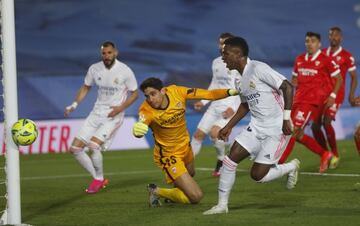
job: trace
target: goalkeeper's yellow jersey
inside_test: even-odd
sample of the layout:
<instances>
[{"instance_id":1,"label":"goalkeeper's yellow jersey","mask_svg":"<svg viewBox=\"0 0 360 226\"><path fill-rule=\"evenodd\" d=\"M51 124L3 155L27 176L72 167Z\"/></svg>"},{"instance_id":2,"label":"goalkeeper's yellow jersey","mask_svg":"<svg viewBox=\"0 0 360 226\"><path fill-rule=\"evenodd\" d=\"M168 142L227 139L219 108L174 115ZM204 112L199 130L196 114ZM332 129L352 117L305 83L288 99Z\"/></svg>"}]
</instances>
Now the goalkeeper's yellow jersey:
<instances>
[{"instance_id":1,"label":"goalkeeper's yellow jersey","mask_svg":"<svg viewBox=\"0 0 360 226\"><path fill-rule=\"evenodd\" d=\"M162 146L163 148L186 145L191 141L187 129L185 116L186 108L186 99L205 99L212 100L221 99L228 96L228 89L220 89L208 90L184 87L181 86L171 85L166 88L166 95L169 101L168 105L166 109L153 109L145 100L139 109L139 120L145 123L152 129L154 138L156 144Z\"/></svg>"}]
</instances>

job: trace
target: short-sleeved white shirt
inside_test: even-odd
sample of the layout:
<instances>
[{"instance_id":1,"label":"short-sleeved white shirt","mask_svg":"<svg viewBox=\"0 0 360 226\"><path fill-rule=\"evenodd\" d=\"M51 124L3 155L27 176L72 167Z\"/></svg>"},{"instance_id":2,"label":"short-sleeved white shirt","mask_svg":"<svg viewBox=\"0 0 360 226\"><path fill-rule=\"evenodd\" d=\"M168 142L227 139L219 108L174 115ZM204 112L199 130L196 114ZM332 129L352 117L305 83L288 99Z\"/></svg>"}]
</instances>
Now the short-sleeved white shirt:
<instances>
[{"instance_id":1,"label":"short-sleeved white shirt","mask_svg":"<svg viewBox=\"0 0 360 226\"><path fill-rule=\"evenodd\" d=\"M239 91L242 103L247 102L249 106L251 117L250 125L257 128L257 129L265 134L271 135L280 134L282 133L283 116L284 102L282 92L278 89L286 78L274 70L268 65L262 62L252 60L248 59L242 75L236 77L235 81L236 89Z\"/></svg>"},{"instance_id":2,"label":"short-sleeved white shirt","mask_svg":"<svg viewBox=\"0 0 360 226\"><path fill-rule=\"evenodd\" d=\"M220 57L215 58L212 63L212 70L213 76L210 84L208 88L209 90L216 89L235 89L235 77L238 76L238 72L234 70L231 71L228 69L220 56ZM211 108L222 108L226 110L226 108L230 107L234 109L236 111L240 103L240 100L238 96L232 96L226 98L214 101L212 101L210 106L208 107ZM206 104L210 101L206 100L202 100L202 104Z\"/></svg>"},{"instance_id":3,"label":"short-sleeved white shirt","mask_svg":"<svg viewBox=\"0 0 360 226\"><path fill-rule=\"evenodd\" d=\"M111 106L119 106L126 100L128 91L134 91L138 88L137 82L135 76L133 72L128 66L121 62L116 59L114 65L109 69L105 66L103 62L101 61L90 66L88 70L87 74L85 78L84 84L91 87L94 83L98 88L98 92L97 99L94 105L93 113L97 114L101 116L106 116L112 111Z\"/></svg>"}]
</instances>

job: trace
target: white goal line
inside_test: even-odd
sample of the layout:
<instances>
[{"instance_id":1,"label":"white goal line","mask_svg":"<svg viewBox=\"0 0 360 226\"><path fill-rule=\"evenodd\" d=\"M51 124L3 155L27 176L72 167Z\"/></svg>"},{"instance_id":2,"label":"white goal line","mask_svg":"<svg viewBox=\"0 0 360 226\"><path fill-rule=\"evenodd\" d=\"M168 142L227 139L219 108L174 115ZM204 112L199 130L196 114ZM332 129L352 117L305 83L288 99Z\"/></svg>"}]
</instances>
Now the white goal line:
<instances>
[{"instance_id":1,"label":"white goal line","mask_svg":"<svg viewBox=\"0 0 360 226\"><path fill-rule=\"evenodd\" d=\"M27 181L28 180L42 180L59 179L70 178L85 177L89 177L89 174L69 174L67 175L43 176L41 176L21 177L21 180ZM350 174L330 173L323 173L323 174L315 172L298 172L302 175L317 176L321 176L342 177L360 177L360 174ZM122 175L139 174L156 173L160 173L160 171L158 170L142 170L138 171L131 171L113 172L109 172L104 174L108 176L115 175ZM213 169L211 168L196 168L196 170L201 171L213 171ZM237 169L237 172L249 172L249 170L241 169Z\"/></svg>"}]
</instances>

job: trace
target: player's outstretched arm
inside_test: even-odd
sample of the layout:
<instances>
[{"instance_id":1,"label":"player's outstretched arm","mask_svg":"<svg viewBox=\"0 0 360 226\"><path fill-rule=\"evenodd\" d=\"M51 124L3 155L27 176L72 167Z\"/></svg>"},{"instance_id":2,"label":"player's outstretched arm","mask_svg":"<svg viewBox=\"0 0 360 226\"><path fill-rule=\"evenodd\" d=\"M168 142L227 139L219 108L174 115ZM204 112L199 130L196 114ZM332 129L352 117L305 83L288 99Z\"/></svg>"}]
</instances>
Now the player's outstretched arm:
<instances>
[{"instance_id":1,"label":"player's outstretched arm","mask_svg":"<svg viewBox=\"0 0 360 226\"><path fill-rule=\"evenodd\" d=\"M282 128L284 135L291 135L292 133L291 123L290 120L291 116L291 112L293 96L293 87L289 81L285 80L282 83L279 88L283 93L284 99L284 107L283 126Z\"/></svg>"},{"instance_id":2,"label":"player's outstretched arm","mask_svg":"<svg viewBox=\"0 0 360 226\"><path fill-rule=\"evenodd\" d=\"M216 100L225 98L229 96L235 96L239 94L237 90L233 89L218 89L208 90L197 88L192 88L187 90L186 99L199 99Z\"/></svg>"},{"instance_id":3,"label":"player's outstretched arm","mask_svg":"<svg viewBox=\"0 0 360 226\"><path fill-rule=\"evenodd\" d=\"M66 117L72 112L75 110L79 103L83 100L90 90L91 88L91 86L84 85L79 89L74 102L70 105L65 108L64 115Z\"/></svg>"}]
</instances>

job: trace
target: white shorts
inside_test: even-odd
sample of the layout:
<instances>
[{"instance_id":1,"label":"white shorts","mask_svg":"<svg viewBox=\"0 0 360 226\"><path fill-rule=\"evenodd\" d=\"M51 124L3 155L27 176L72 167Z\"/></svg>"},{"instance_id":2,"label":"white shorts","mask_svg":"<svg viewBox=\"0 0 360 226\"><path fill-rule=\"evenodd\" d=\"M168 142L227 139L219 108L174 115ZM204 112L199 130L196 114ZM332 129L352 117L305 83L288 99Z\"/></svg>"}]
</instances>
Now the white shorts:
<instances>
[{"instance_id":1,"label":"white shorts","mask_svg":"<svg viewBox=\"0 0 360 226\"><path fill-rule=\"evenodd\" d=\"M268 164L276 164L279 160L283 152L284 151L291 136L285 136L284 134L274 135L270 135L262 134L258 131L250 126L247 126L235 139L236 143L237 142L248 151L250 155L250 159L257 163Z\"/></svg>"},{"instance_id":2,"label":"white shorts","mask_svg":"<svg viewBox=\"0 0 360 226\"><path fill-rule=\"evenodd\" d=\"M85 144L89 143L92 137L95 137L100 140L104 142L102 146L106 150L111 144L115 134L119 127L123 124L124 114L120 114L113 118L103 117L93 113L90 114L86 119L79 132L77 138L84 142Z\"/></svg>"},{"instance_id":3,"label":"white shorts","mask_svg":"<svg viewBox=\"0 0 360 226\"><path fill-rule=\"evenodd\" d=\"M204 132L206 134L208 134L212 128L214 126L218 126L221 128L222 128L228 123L231 118L231 117L226 119L222 117L222 112L223 112L227 109L221 110L223 109L216 109L209 107L205 113L204 114L199 123L197 128Z\"/></svg>"}]
</instances>

